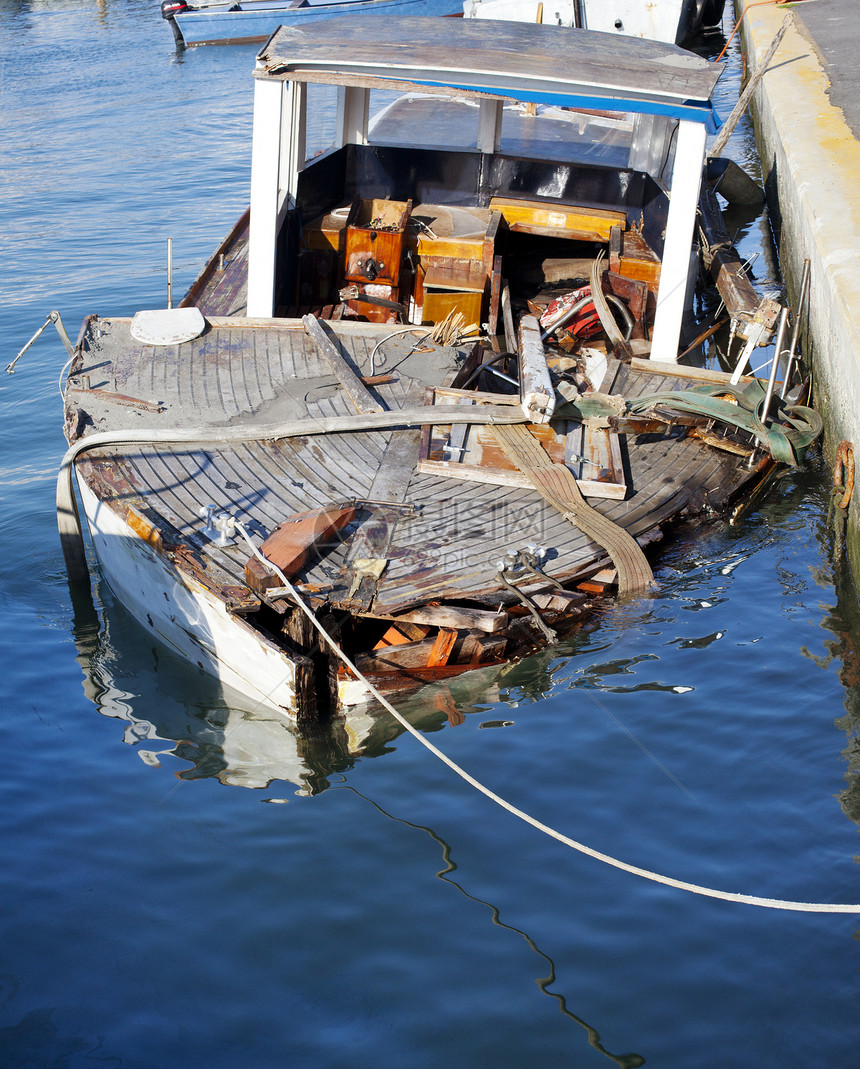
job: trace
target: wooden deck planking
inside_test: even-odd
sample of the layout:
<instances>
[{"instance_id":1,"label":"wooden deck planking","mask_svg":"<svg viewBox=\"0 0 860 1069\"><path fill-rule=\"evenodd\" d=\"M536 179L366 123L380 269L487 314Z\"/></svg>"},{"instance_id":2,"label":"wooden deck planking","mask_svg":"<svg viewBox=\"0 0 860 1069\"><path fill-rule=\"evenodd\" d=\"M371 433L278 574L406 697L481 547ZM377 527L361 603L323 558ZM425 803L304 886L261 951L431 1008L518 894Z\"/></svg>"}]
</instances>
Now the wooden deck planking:
<instances>
[{"instance_id":1,"label":"wooden deck planking","mask_svg":"<svg viewBox=\"0 0 860 1069\"><path fill-rule=\"evenodd\" d=\"M183 407L199 408L201 400L198 396L195 375L196 362L194 358L194 346L188 345L180 354L179 358L174 364L176 375L173 382L166 381L165 388L170 390L171 399L179 400Z\"/></svg>"},{"instance_id":2,"label":"wooden deck planking","mask_svg":"<svg viewBox=\"0 0 860 1069\"><path fill-rule=\"evenodd\" d=\"M338 462L339 478L344 478L344 473L350 473L355 469L366 473L369 486L376 469L383 457L391 432L387 431L372 431L359 434L337 434L329 436L326 440L326 455L329 463ZM330 416L355 415L355 411L346 397L335 396L309 406L309 415ZM319 449L318 439L314 438L308 441L308 451L313 453Z\"/></svg>"},{"instance_id":3,"label":"wooden deck planking","mask_svg":"<svg viewBox=\"0 0 860 1069\"><path fill-rule=\"evenodd\" d=\"M546 544L558 554L547 564L547 573L564 578L575 574L605 552L541 500L538 494L527 491L522 504L514 503L506 523L496 524L492 537L483 539L477 551L475 538L464 537L455 521L456 535L440 538L440 528L456 514L457 502L448 491L439 513L425 506L420 518L413 519L398 531L398 539L408 537L409 546L433 545L434 565L442 574L452 571L456 561L480 554L488 561L531 542ZM632 466L635 498L626 502L596 502L595 507L637 536L651 531L706 492L725 487L730 491L744 477L731 457L727 460L692 440L665 442L658 440L635 450ZM421 554L406 547L399 556L394 549L377 598L377 611L392 610L398 603L440 596L443 583L438 576L414 576ZM493 587L495 570L493 566L463 571L447 584L463 590ZM485 501L474 496L474 488L466 506L481 509ZM525 523L512 521L518 511L527 518ZM421 484L427 502L425 482Z\"/></svg>"},{"instance_id":4,"label":"wooden deck planking","mask_svg":"<svg viewBox=\"0 0 860 1069\"><path fill-rule=\"evenodd\" d=\"M315 439L291 439L277 444L277 450L284 459L284 476L288 478L296 477L304 484L306 493L311 495L310 508L355 497L360 497L369 491L371 476L355 466L334 470L333 457L327 440ZM308 456L308 446L313 447L314 452Z\"/></svg>"},{"instance_id":5,"label":"wooden deck planking","mask_svg":"<svg viewBox=\"0 0 860 1069\"><path fill-rule=\"evenodd\" d=\"M253 346L248 346L243 351L235 353L229 367L231 388L237 413L250 413L257 407L262 399L258 386L257 376L253 372L253 368L256 363L253 352Z\"/></svg>"},{"instance_id":6,"label":"wooden deck planking","mask_svg":"<svg viewBox=\"0 0 860 1069\"><path fill-rule=\"evenodd\" d=\"M594 545L575 527L548 506L534 490L515 488L482 487L457 482L454 494L448 480L426 474L416 478L411 497L423 505L420 512L404 521L397 532L396 544L391 550L389 563L377 596L376 611L392 611L408 602L417 603L433 599L499 589L496 564L508 551L522 548L533 542L547 544L547 535L552 534L552 546L558 550L559 558L548 567L550 574L576 572L592 553Z\"/></svg>"},{"instance_id":7,"label":"wooden deck planking","mask_svg":"<svg viewBox=\"0 0 860 1069\"><path fill-rule=\"evenodd\" d=\"M333 436L333 440L341 439L338 443L339 450L371 470L375 470L381 462L392 432L368 432L347 437L339 435ZM410 404L419 405L423 400L424 384L403 375L397 382L378 387L377 394L391 411ZM308 405L309 415L329 416L353 414L352 404L343 390L336 394Z\"/></svg>"},{"instance_id":8,"label":"wooden deck planking","mask_svg":"<svg viewBox=\"0 0 860 1069\"><path fill-rule=\"evenodd\" d=\"M151 452L130 454L119 462L132 481L144 480L151 489L145 496L168 521L185 537L198 535L203 524L198 512L211 502L253 525L260 524L268 533L288 516L315 506L328 496L319 484L296 488L286 479L273 479L271 471L260 471L260 450L248 446L213 454L207 451L161 454ZM244 584L243 571L248 552L243 540L228 549L220 550L203 540L203 548L217 559L239 586ZM238 482L247 491L239 496L230 487Z\"/></svg>"},{"instance_id":9,"label":"wooden deck planking","mask_svg":"<svg viewBox=\"0 0 860 1069\"><path fill-rule=\"evenodd\" d=\"M252 336L252 365L255 371L257 390L261 403L274 400L278 393L272 372L272 362L270 337L268 333L259 333ZM264 348L264 352L260 352L261 342Z\"/></svg>"},{"instance_id":10,"label":"wooden deck planking","mask_svg":"<svg viewBox=\"0 0 860 1069\"><path fill-rule=\"evenodd\" d=\"M129 454L129 461L146 479L148 485L154 488L152 495L153 505L163 501L165 509L174 517L174 523L183 534L197 534L203 524L198 514L205 505L214 504L217 512L228 510L233 503L235 495L226 485L230 480L224 472L215 467L211 451L198 449L194 451L144 453L136 456Z\"/></svg>"},{"instance_id":11,"label":"wooden deck planking","mask_svg":"<svg viewBox=\"0 0 860 1069\"><path fill-rule=\"evenodd\" d=\"M409 460L420 432L412 430L359 432L212 448L142 449L117 462L138 485L148 485L147 500L179 530L196 538L201 525L198 513L202 505L233 506L267 533L294 512L345 501L402 500L419 508L416 513L368 514L389 562L377 588L374 610L385 613L435 599L484 598L488 604L499 587L495 566L507 551L537 542L556 553L547 563L547 574L570 579L606 553L532 490L460 482L440 476L417 474ZM116 364L110 388L136 396L160 400L202 425L220 423L255 412L288 394L311 415L354 415L354 406L343 389L315 399L314 388L334 377L300 326L263 332L235 327L215 328L183 347L135 347L130 360L120 338L123 329L112 323L118 339L103 348L124 354ZM627 500L592 502L598 510L640 536L708 493L730 492L748 475L738 459L693 441L627 436L626 454L632 485ZM396 370L403 354L388 351L389 362L376 370L392 370L396 381L371 388L388 409L422 403L425 381ZM611 372L612 390L630 398L696 383L616 365ZM330 547L325 557L311 561L303 579L325 589L362 548L361 525L354 540ZM343 338L360 373L369 373L374 337L359 333ZM206 547L240 585L247 547L241 543L223 552ZM396 460L392 471L381 461L386 451ZM93 352L95 367L104 354Z\"/></svg>"},{"instance_id":12,"label":"wooden deck planking","mask_svg":"<svg viewBox=\"0 0 860 1069\"><path fill-rule=\"evenodd\" d=\"M218 397L223 412L228 417L237 415L241 410L238 404L234 380L236 364L236 356L229 347L225 349L222 345L222 332L213 332L212 355L218 392Z\"/></svg>"},{"instance_id":13,"label":"wooden deck planking","mask_svg":"<svg viewBox=\"0 0 860 1069\"><path fill-rule=\"evenodd\" d=\"M302 442L295 440L289 444L295 451L293 465L311 474L324 466L327 480L325 491L328 498L334 502L353 498L366 499L369 494L374 468L360 465L349 454L348 441L322 444L316 437ZM314 503L314 507L327 502L321 500ZM337 436L343 439L347 436Z\"/></svg>"},{"instance_id":14,"label":"wooden deck planking","mask_svg":"<svg viewBox=\"0 0 860 1069\"><path fill-rule=\"evenodd\" d=\"M286 343L290 363L287 372L286 382L293 378L320 378L333 376L332 369L320 353L310 337L306 333L300 326L296 329L283 333L282 338Z\"/></svg>"},{"instance_id":15,"label":"wooden deck planking","mask_svg":"<svg viewBox=\"0 0 860 1069\"><path fill-rule=\"evenodd\" d=\"M198 295L196 303L204 315L231 316L244 315L247 305L247 239L240 240L228 252L223 272L216 271Z\"/></svg>"},{"instance_id":16,"label":"wooden deck planking","mask_svg":"<svg viewBox=\"0 0 860 1069\"><path fill-rule=\"evenodd\" d=\"M642 485L640 499L624 514L618 515L610 508L605 512L611 519L621 523L635 534L641 534L654 525L664 522L672 515L689 505L703 490L718 484L719 475L731 473L731 467L726 468L720 456L706 454L705 450L695 448L696 442L680 442L676 445L693 445L693 449L675 450L670 454L672 471L671 480L667 481L665 464L655 463L652 467L652 475L649 480L645 471L640 471L638 476Z\"/></svg>"}]
</instances>

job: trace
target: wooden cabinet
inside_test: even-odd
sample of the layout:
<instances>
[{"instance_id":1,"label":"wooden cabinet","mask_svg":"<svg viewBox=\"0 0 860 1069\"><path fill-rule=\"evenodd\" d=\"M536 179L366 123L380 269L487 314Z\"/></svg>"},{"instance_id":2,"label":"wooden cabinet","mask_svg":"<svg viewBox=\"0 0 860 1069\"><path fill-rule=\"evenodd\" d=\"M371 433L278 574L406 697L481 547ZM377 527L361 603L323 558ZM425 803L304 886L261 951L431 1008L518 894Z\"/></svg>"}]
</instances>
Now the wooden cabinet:
<instances>
[{"instance_id":1,"label":"wooden cabinet","mask_svg":"<svg viewBox=\"0 0 860 1069\"><path fill-rule=\"evenodd\" d=\"M488 280L483 263L477 260L436 260L427 267L422 280L423 297L421 303L423 323L434 323L442 321L452 312L462 313L466 324L481 324L483 300ZM416 306L419 297L416 291Z\"/></svg>"},{"instance_id":2,"label":"wooden cabinet","mask_svg":"<svg viewBox=\"0 0 860 1069\"><path fill-rule=\"evenodd\" d=\"M354 201L347 219L343 273L344 283L357 287L357 296L348 299L348 306L372 322L388 323L397 321L398 310L390 305L400 304L401 278L407 228L412 205L410 201L404 202L376 199Z\"/></svg>"},{"instance_id":3,"label":"wooden cabinet","mask_svg":"<svg viewBox=\"0 0 860 1069\"><path fill-rule=\"evenodd\" d=\"M344 277L347 282L398 285L405 246L405 236L412 205L411 201L403 202L375 199L355 201L347 218Z\"/></svg>"},{"instance_id":4,"label":"wooden cabinet","mask_svg":"<svg viewBox=\"0 0 860 1069\"><path fill-rule=\"evenodd\" d=\"M304 248L299 287L306 300L328 303L344 287L354 295L346 297L350 310L374 322L396 322L399 312L391 304L402 307L404 320L415 323L439 322L452 310L461 311L468 323L480 323L484 317L492 279L496 238L502 214L484 208L420 204L413 209L411 201L364 199L335 209L304 226L302 238Z\"/></svg>"}]
</instances>

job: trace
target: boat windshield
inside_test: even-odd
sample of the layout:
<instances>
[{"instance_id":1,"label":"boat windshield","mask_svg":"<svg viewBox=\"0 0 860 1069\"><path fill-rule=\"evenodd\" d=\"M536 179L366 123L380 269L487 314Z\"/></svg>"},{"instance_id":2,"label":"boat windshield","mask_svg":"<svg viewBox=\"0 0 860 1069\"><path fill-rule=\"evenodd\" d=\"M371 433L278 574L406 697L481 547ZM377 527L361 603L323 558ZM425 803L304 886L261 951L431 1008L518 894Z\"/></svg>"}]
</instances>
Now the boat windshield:
<instances>
[{"instance_id":1,"label":"boat windshield","mask_svg":"<svg viewBox=\"0 0 860 1069\"><path fill-rule=\"evenodd\" d=\"M564 108L550 105L508 102L502 110L499 150L503 155L555 162L593 164L621 170L639 170L649 174L664 188L669 188L676 121L659 117L623 112ZM478 144L479 106L476 100L419 93L403 94L393 91L375 89L370 94L368 139L371 144L409 148L421 143L421 147L442 150L475 150Z\"/></svg>"},{"instance_id":2,"label":"boat windshield","mask_svg":"<svg viewBox=\"0 0 860 1069\"><path fill-rule=\"evenodd\" d=\"M330 84L320 83L310 83L307 87L307 98L305 128L305 163L311 161L337 147L338 139L338 128L337 124L339 93L338 87Z\"/></svg>"}]
</instances>

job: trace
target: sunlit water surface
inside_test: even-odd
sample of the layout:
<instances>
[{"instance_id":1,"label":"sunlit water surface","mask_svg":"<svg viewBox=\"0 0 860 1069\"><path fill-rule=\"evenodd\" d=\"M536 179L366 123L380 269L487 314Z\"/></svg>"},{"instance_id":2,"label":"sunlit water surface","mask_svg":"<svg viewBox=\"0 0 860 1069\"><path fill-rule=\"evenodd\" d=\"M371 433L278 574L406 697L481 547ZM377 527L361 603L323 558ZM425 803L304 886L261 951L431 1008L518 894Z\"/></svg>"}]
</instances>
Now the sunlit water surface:
<instances>
[{"instance_id":1,"label":"sunlit water surface","mask_svg":"<svg viewBox=\"0 0 860 1069\"><path fill-rule=\"evenodd\" d=\"M240 704L154 643L96 581L96 608L71 604L54 525L53 480L63 449L57 379L66 355L53 332L37 342L2 388L2 773L0 788L0 1065L17 1067L466 1066L855 1067L858 1063L858 918L776 912L700 898L622 873L559 845L491 805L386 720L376 724L359 758L345 748L304 746L277 720L241 712ZM827 471L817 457L781 480L742 522L681 530L657 558L658 591L651 601L613 608L564 645L501 672L464 678L404 701L403 709L446 753L511 802L579 841L644 868L725 890L808 901L858 902L857 682L853 601L832 563ZM165 303L165 240L172 235L180 292L247 202L253 47L196 49L178 57L155 0L3 2L0 8L0 208L3 365L57 307L73 335L85 313L124 314ZM779 287L764 218L744 223L740 239L764 289ZM732 144L739 159L755 167L748 128ZM730 111L734 68L719 108Z\"/></svg>"}]
</instances>

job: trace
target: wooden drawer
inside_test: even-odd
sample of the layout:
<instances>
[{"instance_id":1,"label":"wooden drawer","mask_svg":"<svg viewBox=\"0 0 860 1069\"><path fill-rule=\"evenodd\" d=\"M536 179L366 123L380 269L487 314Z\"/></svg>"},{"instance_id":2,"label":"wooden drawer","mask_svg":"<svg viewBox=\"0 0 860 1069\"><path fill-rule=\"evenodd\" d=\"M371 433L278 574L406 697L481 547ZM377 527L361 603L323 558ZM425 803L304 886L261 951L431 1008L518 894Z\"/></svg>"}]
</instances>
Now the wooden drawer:
<instances>
[{"instance_id":1,"label":"wooden drawer","mask_svg":"<svg viewBox=\"0 0 860 1069\"><path fill-rule=\"evenodd\" d=\"M422 323L437 323L453 311L461 312L467 324L480 324L484 297L487 285L487 273L481 261L443 259L430 262L425 267L423 280Z\"/></svg>"},{"instance_id":2,"label":"wooden drawer","mask_svg":"<svg viewBox=\"0 0 860 1069\"><path fill-rule=\"evenodd\" d=\"M490 200L490 209L500 212L510 229L514 231L603 243L609 242L611 227L627 228L626 212L616 210L589 208L526 200L515 200L495 197Z\"/></svg>"},{"instance_id":3,"label":"wooden drawer","mask_svg":"<svg viewBox=\"0 0 860 1069\"><path fill-rule=\"evenodd\" d=\"M353 206L347 221L344 272L344 279L349 282L397 285L405 246L405 234L412 203L374 199L357 201Z\"/></svg>"}]
</instances>

